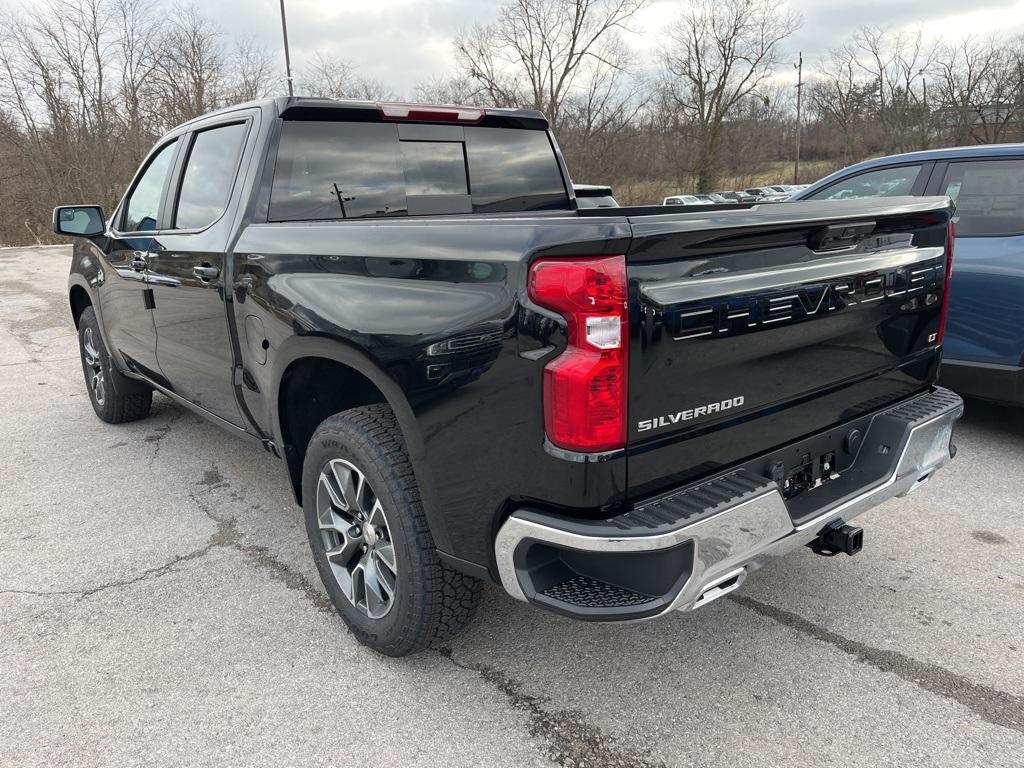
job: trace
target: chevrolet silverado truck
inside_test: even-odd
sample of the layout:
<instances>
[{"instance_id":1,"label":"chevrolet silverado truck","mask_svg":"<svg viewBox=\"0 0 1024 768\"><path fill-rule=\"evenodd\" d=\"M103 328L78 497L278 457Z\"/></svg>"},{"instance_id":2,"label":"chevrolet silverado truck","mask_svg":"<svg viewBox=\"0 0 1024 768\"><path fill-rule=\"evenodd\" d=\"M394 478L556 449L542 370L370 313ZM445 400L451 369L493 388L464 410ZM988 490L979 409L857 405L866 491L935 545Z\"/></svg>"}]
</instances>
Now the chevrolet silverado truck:
<instances>
[{"instance_id":1,"label":"chevrolet silverado truck","mask_svg":"<svg viewBox=\"0 0 1024 768\"><path fill-rule=\"evenodd\" d=\"M240 105L183 124L158 141L109 219L96 205L62 206L53 211L54 231L75 237L68 292L89 396L97 417L112 424L144 418L156 391L280 457L304 517L313 558L333 603L358 640L387 655L408 655L448 636L468 622L485 579L499 583L512 597L579 620L629 621L700 608L738 588L759 566L799 546L827 555L859 551L863 532L848 523L861 512L918 488L953 457L952 432L963 406L959 397L934 385L941 354L953 244L950 200L927 198L702 207L691 212L661 207L582 209L545 118L538 112L287 97Z\"/></svg>"}]
</instances>

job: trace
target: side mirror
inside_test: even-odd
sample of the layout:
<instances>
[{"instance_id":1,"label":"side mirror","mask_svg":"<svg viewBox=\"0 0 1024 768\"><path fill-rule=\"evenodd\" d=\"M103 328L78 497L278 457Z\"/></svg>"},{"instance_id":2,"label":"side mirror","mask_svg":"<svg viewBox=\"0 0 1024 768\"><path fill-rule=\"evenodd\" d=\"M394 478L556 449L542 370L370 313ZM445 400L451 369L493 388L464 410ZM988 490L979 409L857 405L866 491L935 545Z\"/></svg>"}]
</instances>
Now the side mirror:
<instances>
[{"instance_id":1,"label":"side mirror","mask_svg":"<svg viewBox=\"0 0 1024 768\"><path fill-rule=\"evenodd\" d=\"M53 231L58 234L86 238L101 235L105 230L104 216L100 206L90 205L82 205L80 206L60 206L55 208L53 212L52 225Z\"/></svg>"}]
</instances>

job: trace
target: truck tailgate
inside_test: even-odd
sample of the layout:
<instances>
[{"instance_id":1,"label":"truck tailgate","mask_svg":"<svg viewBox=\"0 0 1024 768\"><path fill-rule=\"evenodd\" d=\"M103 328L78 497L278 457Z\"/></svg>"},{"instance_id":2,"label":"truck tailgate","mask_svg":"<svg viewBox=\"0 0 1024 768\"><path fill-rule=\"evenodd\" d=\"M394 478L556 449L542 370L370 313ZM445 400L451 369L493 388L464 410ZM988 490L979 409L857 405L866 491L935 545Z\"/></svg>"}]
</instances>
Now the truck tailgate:
<instances>
[{"instance_id":1,"label":"truck tailgate","mask_svg":"<svg viewBox=\"0 0 1024 768\"><path fill-rule=\"evenodd\" d=\"M855 201L786 203L745 209L630 217L634 237L627 254L630 302L628 466L629 496L637 498L714 473L718 468L755 456L895 402L929 386L940 358L937 336L946 271L948 224L952 204L945 198L890 198Z\"/></svg>"}]
</instances>

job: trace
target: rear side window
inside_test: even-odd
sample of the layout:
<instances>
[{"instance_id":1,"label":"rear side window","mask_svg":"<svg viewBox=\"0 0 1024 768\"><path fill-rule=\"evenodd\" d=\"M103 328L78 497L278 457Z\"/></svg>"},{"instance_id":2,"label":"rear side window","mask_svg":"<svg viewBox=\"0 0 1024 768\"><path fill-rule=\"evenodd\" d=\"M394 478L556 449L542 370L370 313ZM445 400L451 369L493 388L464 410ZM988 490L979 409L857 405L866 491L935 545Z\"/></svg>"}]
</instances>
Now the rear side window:
<instances>
[{"instance_id":1,"label":"rear side window","mask_svg":"<svg viewBox=\"0 0 1024 768\"><path fill-rule=\"evenodd\" d=\"M473 127L458 130L458 140L431 141L401 139L398 124L303 121L284 121L271 194L269 217L272 221L337 219L405 215L569 209L568 199L551 143L544 131Z\"/></svg>"},{"instance_id":2,"label":"rear side window","mask_svg":"<svg viewBox=\"0 0 1024 768\"><path fill-rule=\"evenodd\" d=\"M872 170L840 181L808 197L807 199L820 200L846 200L877 197L910 196L922 168L921 164Z\"/></svg>"},{"instance_id":3,"label":"rear side window","mask_svg":"<svg viewBox=\"0 0 1024 768\"><path fill-rule=\"evenodd\" d=\"M238 123L205 130L196 134L191 148L182 179L174 223L176 229L196 229L205 227L214 222L224 212L231 191L246 130L246 123Z\"/></svg>"},{"instance_id":4,"label":"rear side window","mask_svg":"<svg viewBox=\"0 0 1024 768\"><path fill-rule=\"evenodd\" d=\"M984 161L951 162L948 167L939 192L952 198L956 204L956 236L1007 236L1024 234L1024 159Z\"/></svg>"}]
</instances>

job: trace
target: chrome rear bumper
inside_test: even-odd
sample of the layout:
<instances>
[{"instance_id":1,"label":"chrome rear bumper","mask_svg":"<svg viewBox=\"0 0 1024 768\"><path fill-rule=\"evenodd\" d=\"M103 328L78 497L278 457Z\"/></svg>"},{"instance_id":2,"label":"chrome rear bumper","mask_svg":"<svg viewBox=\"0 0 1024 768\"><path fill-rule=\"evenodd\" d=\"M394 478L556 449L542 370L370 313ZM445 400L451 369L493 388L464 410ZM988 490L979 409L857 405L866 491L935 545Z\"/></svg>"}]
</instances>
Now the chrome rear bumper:
<instances>
[{"instance_id":1,"label":"chrome rear bumper","mask_svg":"<svg viewBox=\"0 0 1024 768\"><path fill-rule=\"evenodd\" d=\"M937 389L873 416L858 455L859 473L871 481L855 489L829 484L808 491L821 505L796 515L775 482L744 469L731 471L604 521L580 521L525 509L516 511L504 522L495 539L495 554L501 582L509 595L579 618L604 621L647 619L672 610L693 610L739 587L748 575L771 559L815 540L824 528L838 520L847 521L888 499L912 492L954 456L951 442L954 425L964 409L960 397L947 390Z\"/></svg>"}]
</instances>

